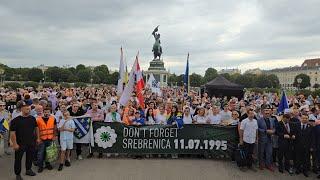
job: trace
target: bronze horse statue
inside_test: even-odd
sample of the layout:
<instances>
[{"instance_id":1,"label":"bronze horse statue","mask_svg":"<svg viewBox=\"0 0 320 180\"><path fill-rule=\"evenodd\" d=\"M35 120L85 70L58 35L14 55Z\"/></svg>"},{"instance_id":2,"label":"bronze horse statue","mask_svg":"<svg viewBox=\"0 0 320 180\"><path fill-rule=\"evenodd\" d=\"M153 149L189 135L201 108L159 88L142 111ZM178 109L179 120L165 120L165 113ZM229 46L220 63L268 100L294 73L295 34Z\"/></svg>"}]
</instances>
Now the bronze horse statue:
<instances>
[{"instance_id":1,"label":"bronze horse statue","mask_svg":"<svg viewBox=\"0 0 320 180\"><path fill-rule=\"evenodd\" d=\"M156 32L158 32L158 27L160 26L157 26L152 33L152 35L153 35L155 39L155 43L154 43L152 51L154 55L154 59L157 59L158 56L160 61L162 50L160 39L160 34Z\"/></svg>"}]
</instances>

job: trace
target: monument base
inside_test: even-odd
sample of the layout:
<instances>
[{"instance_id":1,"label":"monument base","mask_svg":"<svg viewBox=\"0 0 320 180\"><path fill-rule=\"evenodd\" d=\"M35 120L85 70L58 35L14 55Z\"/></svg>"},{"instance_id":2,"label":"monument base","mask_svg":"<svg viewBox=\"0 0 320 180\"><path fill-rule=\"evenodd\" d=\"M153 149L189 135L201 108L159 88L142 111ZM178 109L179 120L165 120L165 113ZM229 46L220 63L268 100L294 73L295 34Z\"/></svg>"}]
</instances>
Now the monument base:
<instances>
[{"instance_id":1,"label":"monument base","mask_svg":"<svg viewBox=\"0 0 320 180\"><path fill-rule=\"evenodd\" d=\"M146 83L149 80L150 74L153 74L154 78L159 82L161 87L166 87L167 85L169 73L165 68L164 66L164 62L161 60L157 59L153 59L150 63L150 65L147 72L146 70L144 73L146 77Z\"/></svg>"}]
</instances>

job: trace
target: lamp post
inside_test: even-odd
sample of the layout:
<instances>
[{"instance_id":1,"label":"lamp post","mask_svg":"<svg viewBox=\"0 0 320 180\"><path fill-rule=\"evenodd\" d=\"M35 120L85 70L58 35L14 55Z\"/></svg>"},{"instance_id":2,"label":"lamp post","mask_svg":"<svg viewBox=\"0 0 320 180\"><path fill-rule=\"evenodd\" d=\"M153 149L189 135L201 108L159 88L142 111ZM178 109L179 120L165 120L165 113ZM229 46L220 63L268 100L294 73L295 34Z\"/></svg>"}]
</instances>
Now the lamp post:
<instances>
[{"instance_id":1,"label":"lamp post","mask_svg":"<svg viewBox=\"0 0 320 180\"><path fill-rule=\"evenodd\" d=\"M298 86L298 90L302 89L300 87L302 82L302 78L298 78L297 80Z\"/></svg>"},{"instance_id":2,"label":"lamp post","mask_svg":"<svg viewBox=\"0 0 320 180\"><path fill-rule=\"evenodd\" d=\"M0 73L1 79L0 83L1 81L1 85L3 85L3 81L4 69L0 68Z\"/></svg>"}]
</instances>

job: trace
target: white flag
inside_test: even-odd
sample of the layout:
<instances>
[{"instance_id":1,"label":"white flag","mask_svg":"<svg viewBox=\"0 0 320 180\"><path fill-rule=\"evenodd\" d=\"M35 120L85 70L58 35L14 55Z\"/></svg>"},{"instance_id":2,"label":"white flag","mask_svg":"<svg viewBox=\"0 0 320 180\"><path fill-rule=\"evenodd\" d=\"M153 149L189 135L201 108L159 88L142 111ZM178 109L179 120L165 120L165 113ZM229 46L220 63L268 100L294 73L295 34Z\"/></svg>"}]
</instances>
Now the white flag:
<instances>
[{"instance_id":1,"label":"white flag","mask_svg":"<svg viewBox=\"0 0 320 180\"><path fill-rule=\"evenodd\" d=\"M125 89L124 89L119 101L120 105L126 106L132 95L133 89L134 91L135 79L135 73L137 69L137 56L136 59L134 63L130 72L130 73L127 85L125 87Z\"/></svg>"},{"instance_id":2,"label":"white flag","mask_svg":"<svg viewBox=\"0 0 320 180\"><path fill-rule=\"evenodd\" d=\"M119 70L119 77L117 87L117 95L120 96L122 94L123 90L123 88L125 80L125 65L123 57L123 55L122 46L121 49L120 61Z\"/></svg>"},{"instance_id":3,"label":"white flag","mask_svg":"<svg viewBox=\"0 0 320 180\"><path fill-rule=\"evenodd\" d=\"M150 76L147 83L153 93L158 93L156 94L161 95L160 85L160 81L159 83L154 77L153 74L150 74Z\"/></svg>"}]
</instances>

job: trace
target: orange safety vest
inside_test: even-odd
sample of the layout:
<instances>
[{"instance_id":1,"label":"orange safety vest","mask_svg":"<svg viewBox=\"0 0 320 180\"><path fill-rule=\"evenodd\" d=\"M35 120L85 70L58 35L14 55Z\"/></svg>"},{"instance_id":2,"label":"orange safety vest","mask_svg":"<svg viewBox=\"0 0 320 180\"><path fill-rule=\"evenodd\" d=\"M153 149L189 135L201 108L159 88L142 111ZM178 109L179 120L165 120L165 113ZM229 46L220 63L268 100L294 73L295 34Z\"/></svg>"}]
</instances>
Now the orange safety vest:
<instances>
[{"instance_id":1,"label":"orange safety vest","mask_svg":"<svg viewBox=\"0 0 320 180\"><path fill-rule=\"evenodd\" d=\"M55 126L54 122L55 120L54 116L50 116L46 124L42 117L38 117L37 120L37 124L39 129L40 139L43 140L52 140L54 136L54 126Z\"/></svg>"}]
</instances>

